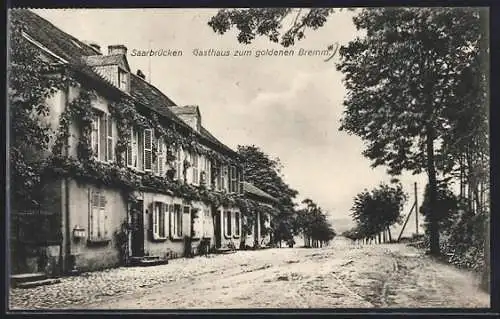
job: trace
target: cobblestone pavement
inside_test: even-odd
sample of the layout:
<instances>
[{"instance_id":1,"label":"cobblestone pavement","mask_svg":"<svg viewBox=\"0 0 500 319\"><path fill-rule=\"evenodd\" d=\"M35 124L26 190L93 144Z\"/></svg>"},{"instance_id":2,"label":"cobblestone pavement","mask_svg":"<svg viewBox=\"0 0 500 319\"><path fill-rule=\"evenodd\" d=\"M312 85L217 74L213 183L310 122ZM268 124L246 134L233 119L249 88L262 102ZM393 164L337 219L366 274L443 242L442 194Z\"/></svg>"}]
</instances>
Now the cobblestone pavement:
<instances>
[{"instance_id":1,"label":"cobblestone pavement","mask_svg":"<svg viewBox=\"0 0 500 319\"><path fill-rule=\"evenodd\" d=\"M61 283L29 289L10 289L10 309L175 309L198 308L288 308L413 307L489 307L489 295L479 289L474 275L432 260L417 249L400 244L354 246L335 240L329 247L313 249L295 248L269 249L257 251L240 251L233 254L172 260L166 265L142 268L121 268L85 274L80 276L63 278Z\"/></svg>"}]
</instances>

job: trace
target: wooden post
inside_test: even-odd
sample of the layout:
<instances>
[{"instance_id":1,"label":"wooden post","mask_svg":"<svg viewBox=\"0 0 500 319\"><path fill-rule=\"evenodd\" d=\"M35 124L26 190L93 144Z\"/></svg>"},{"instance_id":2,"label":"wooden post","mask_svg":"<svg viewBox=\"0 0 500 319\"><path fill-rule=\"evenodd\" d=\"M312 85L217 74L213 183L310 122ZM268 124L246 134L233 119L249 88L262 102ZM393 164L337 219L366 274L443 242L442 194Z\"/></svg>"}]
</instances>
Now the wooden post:
<instances>
[{"instance_id":1,"label":"wooden post","mask_svg":"<svg viewBox=\"0 0 500 319\"><path fill-rule=\"evenodd\" d=\"M398 241L397 239L398 243L400 239L406 226L410 216L411 216L411 214L415 206L415 204L414 204L411 209L406 219L402 229L398 237Z\"/></svg>"},{"instance_id":2,"label":"wooden post","mask_svg":"<svg viewBox=\"0 0 500 319\"><path fill-rule=\"evenodd\" d=\"M418 209L418 205L417 188L417 184L415 181L414 185L415 199L415 212L416 230L416 235L418 235L418 213L419 213Z\"/></svg>"}]
</instances>

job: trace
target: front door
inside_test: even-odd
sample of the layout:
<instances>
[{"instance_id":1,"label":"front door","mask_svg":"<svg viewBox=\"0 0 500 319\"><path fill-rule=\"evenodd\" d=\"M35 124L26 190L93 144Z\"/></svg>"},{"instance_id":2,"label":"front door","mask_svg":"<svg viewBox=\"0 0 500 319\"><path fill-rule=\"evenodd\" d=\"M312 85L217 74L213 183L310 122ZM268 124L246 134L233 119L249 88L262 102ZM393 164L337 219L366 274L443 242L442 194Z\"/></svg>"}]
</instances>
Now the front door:
<instances>
[{"instance_id":1,"label":"front door","mask_svg":"<svg viewBox=\"0 0 500 319\"><path fill-rule=\"evenodd\" d=\"M215 247L217 248L221 248L221 218L220 211L215 211L213 217L214 229L215 243Z\"/></svg>"},{"instance_id":2,"label":"front door","mask_svg":"<svg viewBox=\"0 0 500 319\"><path fill-rule=\"evenodd\" d=\"M131 253L133 257L140 257L144 256L144 218L143 205L143 201L138 201L135 207L131 210L131 224L132 228L131 233Z\"/></svg>"}]
</instances>

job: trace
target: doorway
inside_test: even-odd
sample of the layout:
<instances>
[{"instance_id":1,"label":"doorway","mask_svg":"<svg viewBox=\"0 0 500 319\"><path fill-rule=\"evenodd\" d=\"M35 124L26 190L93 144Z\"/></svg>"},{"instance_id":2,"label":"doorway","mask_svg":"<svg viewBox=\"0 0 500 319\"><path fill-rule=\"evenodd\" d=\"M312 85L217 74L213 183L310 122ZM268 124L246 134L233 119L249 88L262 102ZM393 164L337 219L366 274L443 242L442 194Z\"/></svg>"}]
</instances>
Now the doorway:
<instances>
[{"instance_id":1,"label":"doorway","mask_svg":"<svg viewBox=\"0 0 500 319\"><path fill-rule=\"evenodd\" d=\"M132 257L144 257L144 222L143 201L141 200L131 208L131 224L132 228L131 233L131 253Z\"/></svg>"},{"instance_id":2,"label":"doorway","mask_svg":"<svg viewBox=\"0 0 500 319\"><path fill-rule=\"evenodd\" d=\"M215 211L213 216L215 243L215 248L221 248L221 215L219 210Z\"/></svg>"}]
</instances>

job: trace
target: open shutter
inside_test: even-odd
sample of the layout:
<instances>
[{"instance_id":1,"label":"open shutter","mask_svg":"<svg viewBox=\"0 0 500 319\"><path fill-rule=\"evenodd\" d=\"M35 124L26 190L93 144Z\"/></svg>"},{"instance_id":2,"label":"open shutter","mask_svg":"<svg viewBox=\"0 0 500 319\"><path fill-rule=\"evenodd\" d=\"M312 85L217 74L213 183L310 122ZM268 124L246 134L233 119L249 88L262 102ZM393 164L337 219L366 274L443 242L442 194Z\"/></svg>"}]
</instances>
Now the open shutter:
<instances>
[{"instance_id":1,"label":"open shutter","mask_svg":"<svg viewBox=\"0 0 500 319\"><path fill-rule=\"evenodd\" d=\"M113 122L110 116L106 115L107 127L107 161L114 161L114 157L113 140L113 126L112 124Z\"/></svg>"},{"instance_id":2,"label":"open shutter","mask_svg":"<svg viewBox=\"0 0 500 319\"><path fill-rule=\"evenodd\" d=\"M100 115L99 128L99 159L102 161L106 161L106 127L107 127L105 114L101 116Z\"/></svg>"},{"instance_id":3,"label":"open shutter","mask_svg":"<svg viewBox=\"0 0 500 319\"><path fill-rule=\"evenodd\" d=\"M152 169L152 138L153 138L151 129L145 129L144 132L144 170L147 171Z\"/></svg>"},{"instance_id":4,"label":"open shutter","mask_svg":"<svg viewBox=\"0 0 500 319\"><path fill-rule=\"evenodd\" d=\"M133 166L133 147L134 131L132 126L130 129L130 137L127 144L127 151L126 155L127 161L127 166Z\"/></svg>"}]
</instances>

